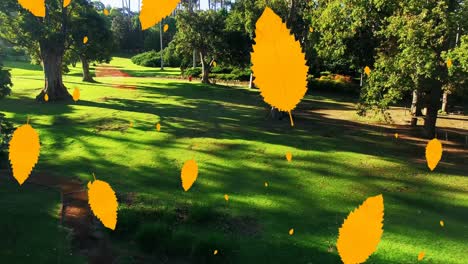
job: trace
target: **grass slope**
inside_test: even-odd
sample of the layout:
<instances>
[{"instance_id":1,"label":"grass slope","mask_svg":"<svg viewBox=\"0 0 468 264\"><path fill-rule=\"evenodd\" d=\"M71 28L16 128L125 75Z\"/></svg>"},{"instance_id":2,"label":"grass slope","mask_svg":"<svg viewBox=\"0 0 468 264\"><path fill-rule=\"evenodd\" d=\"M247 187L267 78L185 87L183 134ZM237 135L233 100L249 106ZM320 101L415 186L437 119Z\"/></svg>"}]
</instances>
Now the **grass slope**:
<instances>
[{"instance_id":1,"label":"grass slope","mask_svg":"<svg viewBox=\"0 0 468 264\"><path fill-rule=\"evenodd\" d=\"M122 195L117 228L112 234L114 245L120 248L122 262L136 262L140 251L147 252L145 262L164 259L208 263L339 263L340 259L334 247L340 225L350 212L368 197L383 193L385 206L384 234L376 252L370 257L367 263L416 263L419 251L426 251L425 263L462 263L466 254L468 206L468 184L466 167L456 154L444 154L444 160L434 172L429 172L425 164L416 160L424 158L424 148L410 141L401 142L366 125L352 129L353 122L332 119L310 110L325 108L349 108L338 98L329 97L321 101L312 95L303 101L296 112L295 127L291 128L288 120L280 121L265 120L267 108L258 92L240 88L209 86L181 81L160 80L152 78L95 78L99 83L83 84L77 68L63 79L68 89L81 88L81 100L76 103L37 103L33 99L43 84L42 73L35 67L6 62L6 66L13 67L13 95L0 102L0 112L4 112L18 125L25 123L28 115L41 137L41 156L36 170L89 181L93 171L99 179L107 181ZM193 158L199 163L199 178L188 193L181 190L180 171L184 161ZM128 59L115 58L111 65L140 72L139 77L156 70L132 65ZM137 90L119 89L112 85L137 85ZM290 150L294 160L288 163L283 155ZM156 122L161 122L161 132L155 131ZM293 237L288 234L289 228L296 229ZM230 194L229 203L224 200L224 194ZM439 227L439 220L444 220L445 227ZM46 236L39 231L35 236ZM220 252L213 256L215 248Z\"/></svg>"}]
</instances>

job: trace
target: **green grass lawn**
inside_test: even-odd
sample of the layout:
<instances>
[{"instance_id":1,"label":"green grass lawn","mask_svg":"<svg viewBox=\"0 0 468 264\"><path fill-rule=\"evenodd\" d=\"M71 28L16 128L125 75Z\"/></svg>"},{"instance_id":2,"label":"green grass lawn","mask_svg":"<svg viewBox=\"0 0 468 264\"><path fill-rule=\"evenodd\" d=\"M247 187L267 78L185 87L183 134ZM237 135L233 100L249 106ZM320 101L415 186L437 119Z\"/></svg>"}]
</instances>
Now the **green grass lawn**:
<instances>
[{"instance_id":1,"label":"green grass lawn","mask_svg":"<svg viewBox=\"0 0 468 264\"><path fill-rule=\"evenodd\" d=\"M366 263L417 263L418 252L424 251L427 257L420 263L463 263L467 253L468 229L468 185L466 161L455 153L445 153L442 162L432 173L423 162L425 149L411 141L399 141L366 124L355 130L349 126L355 123L335 120L309 110L350 107L340 103L344 98L307 96L295 112L295 127L290 127L289 120L278 121L266 120L267 108L258 91L238 87L208 86L196 83L148 78L95 78L99 83L83 84L77 67L63 78L70 91L77 86L81 91L81 99L76 103L39 103L33 100L43 84L43 77L39 67L18 63L5 62L5 66L12 67L13 95L0 101L0 109L17 125L25 123L29 114L31 124L39 132L41 140L41 156L35 170L90 181L94 172L97 178L108 182L119 193L120 203L117 231L109 232L121 263L152 263L169 259L173 263L341 263L335 247L339 226L351 211L368 197L383 193L385 206L384 233L377 250ZM19 195L17 186L1 184L2 201L9 200L10 206L29 200L44 210L56 208L57 202L46 194L31 195L35 190L24 189ZM188 192L183 191L180 181L180 170L184 162L194 157L199 166L199 178ZM115 58L110 64L135 76L153 76L155 69L132 65L129 59ZM37 250L54 260L58 257L46 250L47 245L36 244ZM40 227L30 230L29 236L49 238ZM121 84L138 86L136 90L119 89L112 86ZM294 156L289 164L284 156L289 150ZM157 132L154 125L161 122L161 131ZM35 221L36 225L42 224L50 227L50 223ZM290 228L296 229L294 235L287 234ZM224 201L224 193L230 196L229 202ZM439 220L445 221L445 227L440 227ZM15 211L9 218L21 214Z\"/></svg>"}]
</instances>

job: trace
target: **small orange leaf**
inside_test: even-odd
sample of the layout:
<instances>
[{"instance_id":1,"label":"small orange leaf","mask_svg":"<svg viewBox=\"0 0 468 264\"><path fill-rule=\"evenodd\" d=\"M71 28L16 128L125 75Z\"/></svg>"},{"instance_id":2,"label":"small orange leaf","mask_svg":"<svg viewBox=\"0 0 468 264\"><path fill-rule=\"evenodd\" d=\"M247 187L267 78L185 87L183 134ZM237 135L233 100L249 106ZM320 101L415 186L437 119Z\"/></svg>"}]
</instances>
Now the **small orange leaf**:
<instances>
[{"instance_id":1,"label":"small orange leaf","mask_svg":"<svg viewBox=\"0 0 468 264\"><path fill-rule=\"evenodd\" d=\"M88 42L88 38L86 35L83 39L83 43L86 44Z\"/></svg>"},{"instance_id":2,"label":"small orange leaf","mask_svg":"<svg viewBox=\"0 0 468 264\"><path fill-rule=\"evenodd\" d=\"M142 30L145 30L160 22L163 18L169 15L177 6L180 0L166 0L162 1L148 0L142 0L142 8L139 16L142 28Z\"/></svg>"},{"instance_id":3,"label":"small orange leaf","mask_svg":"<svg viewBox=\"0 0 468 264\"><path fill-rule=\"evenodd\" d=\"M396 134L394 135L397 140L399 136L399 134L398 133L394 133Z\"/></svg>"},{"instance_id":4,"label":"small orange leaf","mask_svg":"<svg viewBox=\"0 0 468 264\"><path fill-rule=\"evenodd\" d=\"M80 90L77 88L75 88L73 94L73 99L76 103L79 99L80 97Z\"/></svg>"},{"instance_id":5,"label":"small orange leaf","mask_svg":"<svg viewBox=\"0 0 468 264\"><path fill-rule=\"evenodd\" d=\"M443 227L444 227L444 221L442 220L440 220L440 226Z\"/></svg>"},{"instance_id":6,"label":"small orange leaf","mask_svg":"<svg viewBox=\"0 0 468 264\"><path fill-rule=\"evenodd\" d=\"M71 0L64 0L63 5L63 7L66 7L70 4Z\"/></svg>"},{"instance_id":7,"label":"small orange leaf","mask_svg":"<svg viewBox=\"0 0 468 264\"><path fill-rule=\"evenodd\" d=\"M48 94L46 94L44 95L44 99L47 103L49 101L49 97Z\"/></svg>"},{"instance_id":8,"label":"small orange leaf","mask_svg":"<svg viewBox=\"0 0 468 264\"><path fill-rule=\"evenodd\" d=\"M37 164L40 152L40 145L39 136L37 132L33 129L31 125L26 124L19 127L15 130L9 143L9 158L12 168L14 177L21 186L29 176L32 170L35 166Z\"/></svg>"},{"instance_id":9,"label":"small orange leaf","mask_svg":"<svg viewBox=\"0 0 468 264\"><path fill-rule=\"evenodd\" d=\"M289 235L293 235L294 233L294 228L291 228L289 231Z\"/></svg>"},{"instance_id":10,"label":"small orange leaf","mask_svg":"<svg viewBox=\"0 0 468 264\"><path fill-rule=\"evenodd\" d=\"M167 24L165 24L163 30L165 32L167 32L169 28L169 25Z\"/></svg>"},{"instance_id":11,"label":"small orange leaf","mask_svg":"<svg viewBox=\"0 0 468 264\"><path fill-rule=\"evenodd\" d=\"M34 15L38 17L45 17L45 11L46 13L45 4L45 0L18 0L19 4L24 8L28 10Z\"/></svg>"},{"instance_id":12,"label":"small orange leaf","mask_svg":"<svg viewBox=\"0 0 468 264\"><path fill-rule=\"evenodd\" d=\"M218 250L214 250L214 253L212 254L217 255L218 254Z\"/></svg>"},{"instance_id":13,"label":"small orange leaf","mask_svg":"<svg viewBox=\"0 0 468 264\"><path fill-rule=\"evenodd\" d=\"M314 32L314 28L313 27L309 27L309 32L312 32L310 33Z\"/></svg>"},{"instance_id":14,"label":"small orange leaf","mask_svg":"<svg viewBox=\"0 0 468 264\"><path fill-rule=\"evenodd\" d=\"M435 138L428 142L428 143L426 147L426 156L427 164L431 171L433 171L434 170L441 159L443 150L441 142L437 139Z\"/></svg>"},{"instance_id":15,"label":"small orange leaf","mask_svg":"<svg viewBox=\"0 0 468 264\"><path fill-rule=\"evenodd\" d=\"M230 195L226 194L225 193L224 198L227 202L229 200L229 196Z\"/></svg>"},{"instance_id":16,"label":"small orange leaf","mask_svg":"<svg viewBox=\"0 0 468 264\"><path fill-rule=\"evenodd\" d=\"M156 128L158 132L160 131L161 127L160 123L157 123Z\"/></svg>"},{"instance_id":17,"label":"small orange leaf","mask_svg":"<svg viewBox=\"0 0 468 264\"><path fill-rule=\"evenodd\" d=\"M364 263L369 256L375 251L383 233L382 224L384 212L383 195L378 195L367 199L364 203L348 215L348 216L339 230L339 234L337 242L337 248L340 256L344 264Z\"/></svg>"},{"instance_id":18,"label":"small orange leaf","mask_svg":"<svg viewBox=\"0 0 468 264\"><path fill-rule=\"evenodd\" d=\"M216 61L213 61L213 67L216 67L217 65Z\"/></svg>"},{"instance_id":19,"label":"small orange leaf","mask_svg":"<svg viewBox=\"0 0 468 264\"><path fill-rule=\"evenodd\" d=\"M423 252L422 250L418 255L418 261L420 261L424 258L425 254L424 250Z\"/></svg>"},{"instance_id":20,"label":"small orange leaf","mask_svg":"<svg viewBox=\"0 0 468 264\"><path fill-rule=\"evenodd\" d=\"M103 12L105 16L108 16L109 14L109 10L105 9L104 8Z\"/></svg>"},{"instance_id":21,"label":"small orange leaf","mask_svg":"<svg viewBox=\"0 0 468 264\"><path fill-rule=\"evenodd\" d=\"M447 68L451 68L452 66L452 61L449 57L449 59L447 59L446 64L447 64Z\"/></svg>"},{"instance_id":22,"label":"small orange leaf","mask_svg":"<svg viewBox=\"0 0 468 264\"><path fill-rule=\"evenodd\" d=\"M365 74L368 76L370 76L371 70L369 66L366 66L364 69Z\"/></svg>"},{"instance_id":23,"label":"small orange leaf","mask_svg":"<svg viewBox=\"0 0 468 264\"><path fill-rule=\"evenodd\" d=\"M182 186L185 191L188 191L196 180L198 176L198 166L195 160L192 159L185 162L181 171L181 176Z\"/></svg>"},{"instance_id":24,"label":"small orange leaf","mask_svg":"<svg viewBox=\"0 0 468 264\"><path fill-rule=\"evenodd\" d=\"M129 121L129 128L133 128L133 124L134 126L133 122L134 121Z\"/></svg>"},{"instance_id":25,"label":"small orange leaf","mask_svg":"<svg viewBox=\"0 0 468 264\"><path fill-rule=\"evenodd\" d=\"M266 182L264 183L265 187L268 187L268 182Z\"/></svg>"},{"instance_id":26,"label":"small orange leaf","mask_svg":"<svg viewBox=\"0 0 468 264\"><path fill-rule=\"evenodd\" d=\"M92 211L98 219L102 222L105 227L115 230L117 222L117 212L118 204L116 196L114 191L108 183L100 180L95 180L92 182L88 182L88 201Z\"/></svg>"},{"instance_id":27,"label":"small orange leaf","mask_svg":"<svg viewBox=\"0 0 468 264\"><path fill-rule=\"evenodd\" d=\"M291 152L287 152L286 154L286 158L288 162L291 162L292 158L292 156Z\"/></svg>"}]
</instances>

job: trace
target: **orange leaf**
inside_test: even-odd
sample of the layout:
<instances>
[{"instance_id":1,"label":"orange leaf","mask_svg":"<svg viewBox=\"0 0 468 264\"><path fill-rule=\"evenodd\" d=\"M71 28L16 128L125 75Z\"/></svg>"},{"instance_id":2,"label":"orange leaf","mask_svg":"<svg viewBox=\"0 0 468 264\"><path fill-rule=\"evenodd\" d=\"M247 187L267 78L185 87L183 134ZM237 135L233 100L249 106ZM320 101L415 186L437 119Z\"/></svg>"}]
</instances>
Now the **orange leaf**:
<instances>
[{"instance_id":1,"label":"orange leaf","mask_svg":"<svg viewBox=\"0 0 468 264\"><path fill-rule=\"evenodd\" d=\"M367 65L364 69L365 74L368 76L370 76L371 70Z\"/></svg>"},{"instance_id":2,"label":"orange leaf","mask_svg":"<svg viewBox=\"0 0 468 264\"><path fill-rule=\"evenodd\" d=\"M105 16L108 16L109 14L109 10L105 9L104 8L103 12Z\"/></svg>"},{"instance_id":3,"label":"orange leaf","mask_svg":"<svg viewBox=\"0 0 468 264\"><path fill-rule=\"evenodd\" d=\"M427 164L431 171L433 171L441 159L443 150L441 142L437 139L435 138L428 142L428 143L426 147L426 156Z\"/></svg>"},{"instance_id":4,"label":"orange leaf","mask_svg":"<svg viewBox=\"0 0 468 264\"><path fill-rule=\"evenodd\" d=\"M9 158L13 171L13 176L21 186L29 176L33 168L37 164L40 152L40 143L38 134L29 124L25 124L16 129L13 134L9 144Z\"/></svg>"},{"instance_id":5,"label":"orange leaf","mask_svg":"<svg viewBox=\"0 0 468 264\"><path fill-rule=\"evenodd\" d=\"M80 97L80 90L77 88L75 88L73 94L73 99L76 103L79 99Z\"/></svg>"},{"instance_id":6,"label":"orange leaf","mask_svg":"<svg viewBox=\"0 0 468 264\"><path fill-rule=\"evenodd\" d=\"M188 191L196 180L198 176L198 166L195 160L192 159L185 162L181 171L181 176L182 186L185 191Z\"/></svg>"},{"instance_id":7,"label":"orange leaf","mask_svg":"<svg viewBox=\"0 0 468 264\"><path fill-rule=\"evenodd\" d=\"M63 7L66 7L70 4L71 0L64 0L63 5Z\"/></svg>"},{"instance_id":8,"label":"orange leaf","mask_svg":"<svg viewBox=\"0 0 468 264\"><path fill-rule=\"evenodd\" d=\"M115 230L116 225L117 221L117 212L118 204L117 199L115 193L109 184L107 182L97 180L88 183L88 194L89 204L91 209L98 219L102 222L105 227Z\"/></svg>"},{"instance_id":9,"label":"orange leaf","mask_svg":"<svg viewBox=\"0 0 468 264\"><path fill-rule=\"evenodd\" d=\"M337 243L337 248L343 263L347 264L362 263L375 251L383 233L382 224L384 212L383 195L378 195L367 199L364 203L348 215L348 216L339 230L339 235Z\"/></svg>"},{"instance_id":10,"label":"orange leaf","mask_svg":"<svg viewBox=\"0 0 468 264\"><path fill-rule=\"evenodd\" d=\"M45 17L45 0L18 0L19 4L24 8L28 10L34 15L38 17Z\"/></svg>"},{"instance_id":11,"label":"orange leaf","mask_svg":"<svg viewBox=\"0 0 468 264\"><path fill-rule=\"evenodd\" d=\"M160 123L157 123L156 128L158 132L160 131L161 127Z\"/></svg>"},{"instance_id":12,"label":"orange leaf","mask_svg":"<svg viewBox=\"0 0 468 264\"><path fill-rule=\"evenodd\" d=\"M418 255L418 261L420 261L424 258L425 254L425 252L421 251Z\"/></svg>"},{"instance_id":13,"label":"orange leaf","mask_svg":"<svg viewBox=\"0 0 468 264\"><path fill-rule=\"evenodd\" d=\"M165 32L167 32L169 28L169 25L167 24L165 24L163 30Z\"/></svg>"},{"instance_id":14,"label":"orange leaf","mask_svg":"<svg viewBox=\"0 0 468 264\"><path fill-rule=\"evenodd\" d=\"M251 55L252 69L256 84L259 88L265 102L282 111L290 112L291 127L294 125L292 118L291 112L305 95L307 88L307 83L308 67L306 64L305 56L299 43L290 32L279 16L272 11L269 7L266 7L263 13L256 23L255 38L255 44Z\"/></svg>"},{"instance_id":15,"label":"orange leaf","mask_svg":"<svg viewBox=\"0 0 468 264\"><path fill-rule=\"evenodd\" d=\"M229 195L227 194L225 194L224 197L227 202L229 199Z\"/></svg>"},{"instance_id":16,"label":"orange leaf","mask_svg":"<svg viewBox=\"0 0 468 264\"><path fill-rule=\"evenodd\" d=\"M86 44L88 42L88 38L86 35L83 39L83 43Z\"/></svg>"},{"instance_id":17,"label":"orange leaf","mask_svg":"<svg viewBox=\"0 0 468 264\"><path fill-rule=\"evenodd\" d=\"M447 67L447 68L451 68L452 66L452 61L450 58L446 61Z\"/></svg>"},{"instance_id":18,"label":"orange leaf","mask_svg":"<svg viewBox=\"0 0 468 264\"><path fill-rule=\"evenodd\" d=\"M145 30L153 26L161 21L165 17L169 15L177 6L180 0L142 0L142 7L139 18L142 26L142 30Z\"/></svg>"},{"instance_id":19,"label":"orange leaf","mask_svg":"<svg viewBox=\"0 0 468 264\"><path fill-rule=\"evenodd\" d=\"M47 103L49 101L49 97L48 94L46 94L44 95L44 99Z\"/></svg>"},{"instance_id":20,"label":"orange leaf","mask_svg":"<svg viewBox=\"0 0 468 264\"><path fill-rule=\"evenodd\" d=\"M293 235L294 234L294 230L292 227L289 231L289 235Z\"/></svg>"}]
</instances>

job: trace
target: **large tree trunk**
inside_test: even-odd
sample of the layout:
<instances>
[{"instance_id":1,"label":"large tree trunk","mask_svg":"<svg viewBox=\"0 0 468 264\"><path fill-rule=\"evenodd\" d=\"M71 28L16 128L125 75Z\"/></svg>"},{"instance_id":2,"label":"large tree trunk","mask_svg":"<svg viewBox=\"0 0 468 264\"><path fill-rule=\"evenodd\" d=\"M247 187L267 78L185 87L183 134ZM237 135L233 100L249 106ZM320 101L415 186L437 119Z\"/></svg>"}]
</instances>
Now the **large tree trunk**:
<instances>
[{"instance_id":1,"label":"large tree trunk","mask_svg":"<svg viewBox=\"0 0 468 264\"><path fill-rule=\"evenodd\" d=\"M83 81L86 82L95 82L90 73L89 68L89 63L87 59L83 56L80 56L80 59L82 63L83 77Z\"/></svg>"},{"instance_id":2,"label":"large tree trunk","mask_svg":"<svg viewBox=\"0 0 468 264\"><path fill-rule=\"evenodd\" d=\"M65 86L64 86L62 78L62 67L63 51L60 51L60 48L56 49L46 49L41 44L41 51L42 61L45 79L45 87L38 96L37 94L36 100L45 101L44 98L45 94L47 94L50 101L67 100L72 98Z\"/></svg>"},{"instance_id":3,"label":"large tree trunk","mask_svg":"<svg viewBox=\"0 0 468 264\"><path fill-rule=\"evenodd\" d=\"M440 82L439 81L435 81L434 86L431 90L430 95L430 100L427 109L424 126L425 132L427 137L431 139L435 137L436 131L436 124L438 112L440 105L440 99L442 91L442 86Z\"/></svg>"},{"instance_id":4,"label":"large tree trunk","mask_svg":"<svg viewBox=\"0 0 468 264\"><path fill-rule=\"evenodd\" d=\"M211 66L211 63L208 63L205 61L206 57L201 51L200 53L200 58L202 66L202 83L208 84L210 83L209 79L209 75Z\"/></svg>"}]
</instances>

